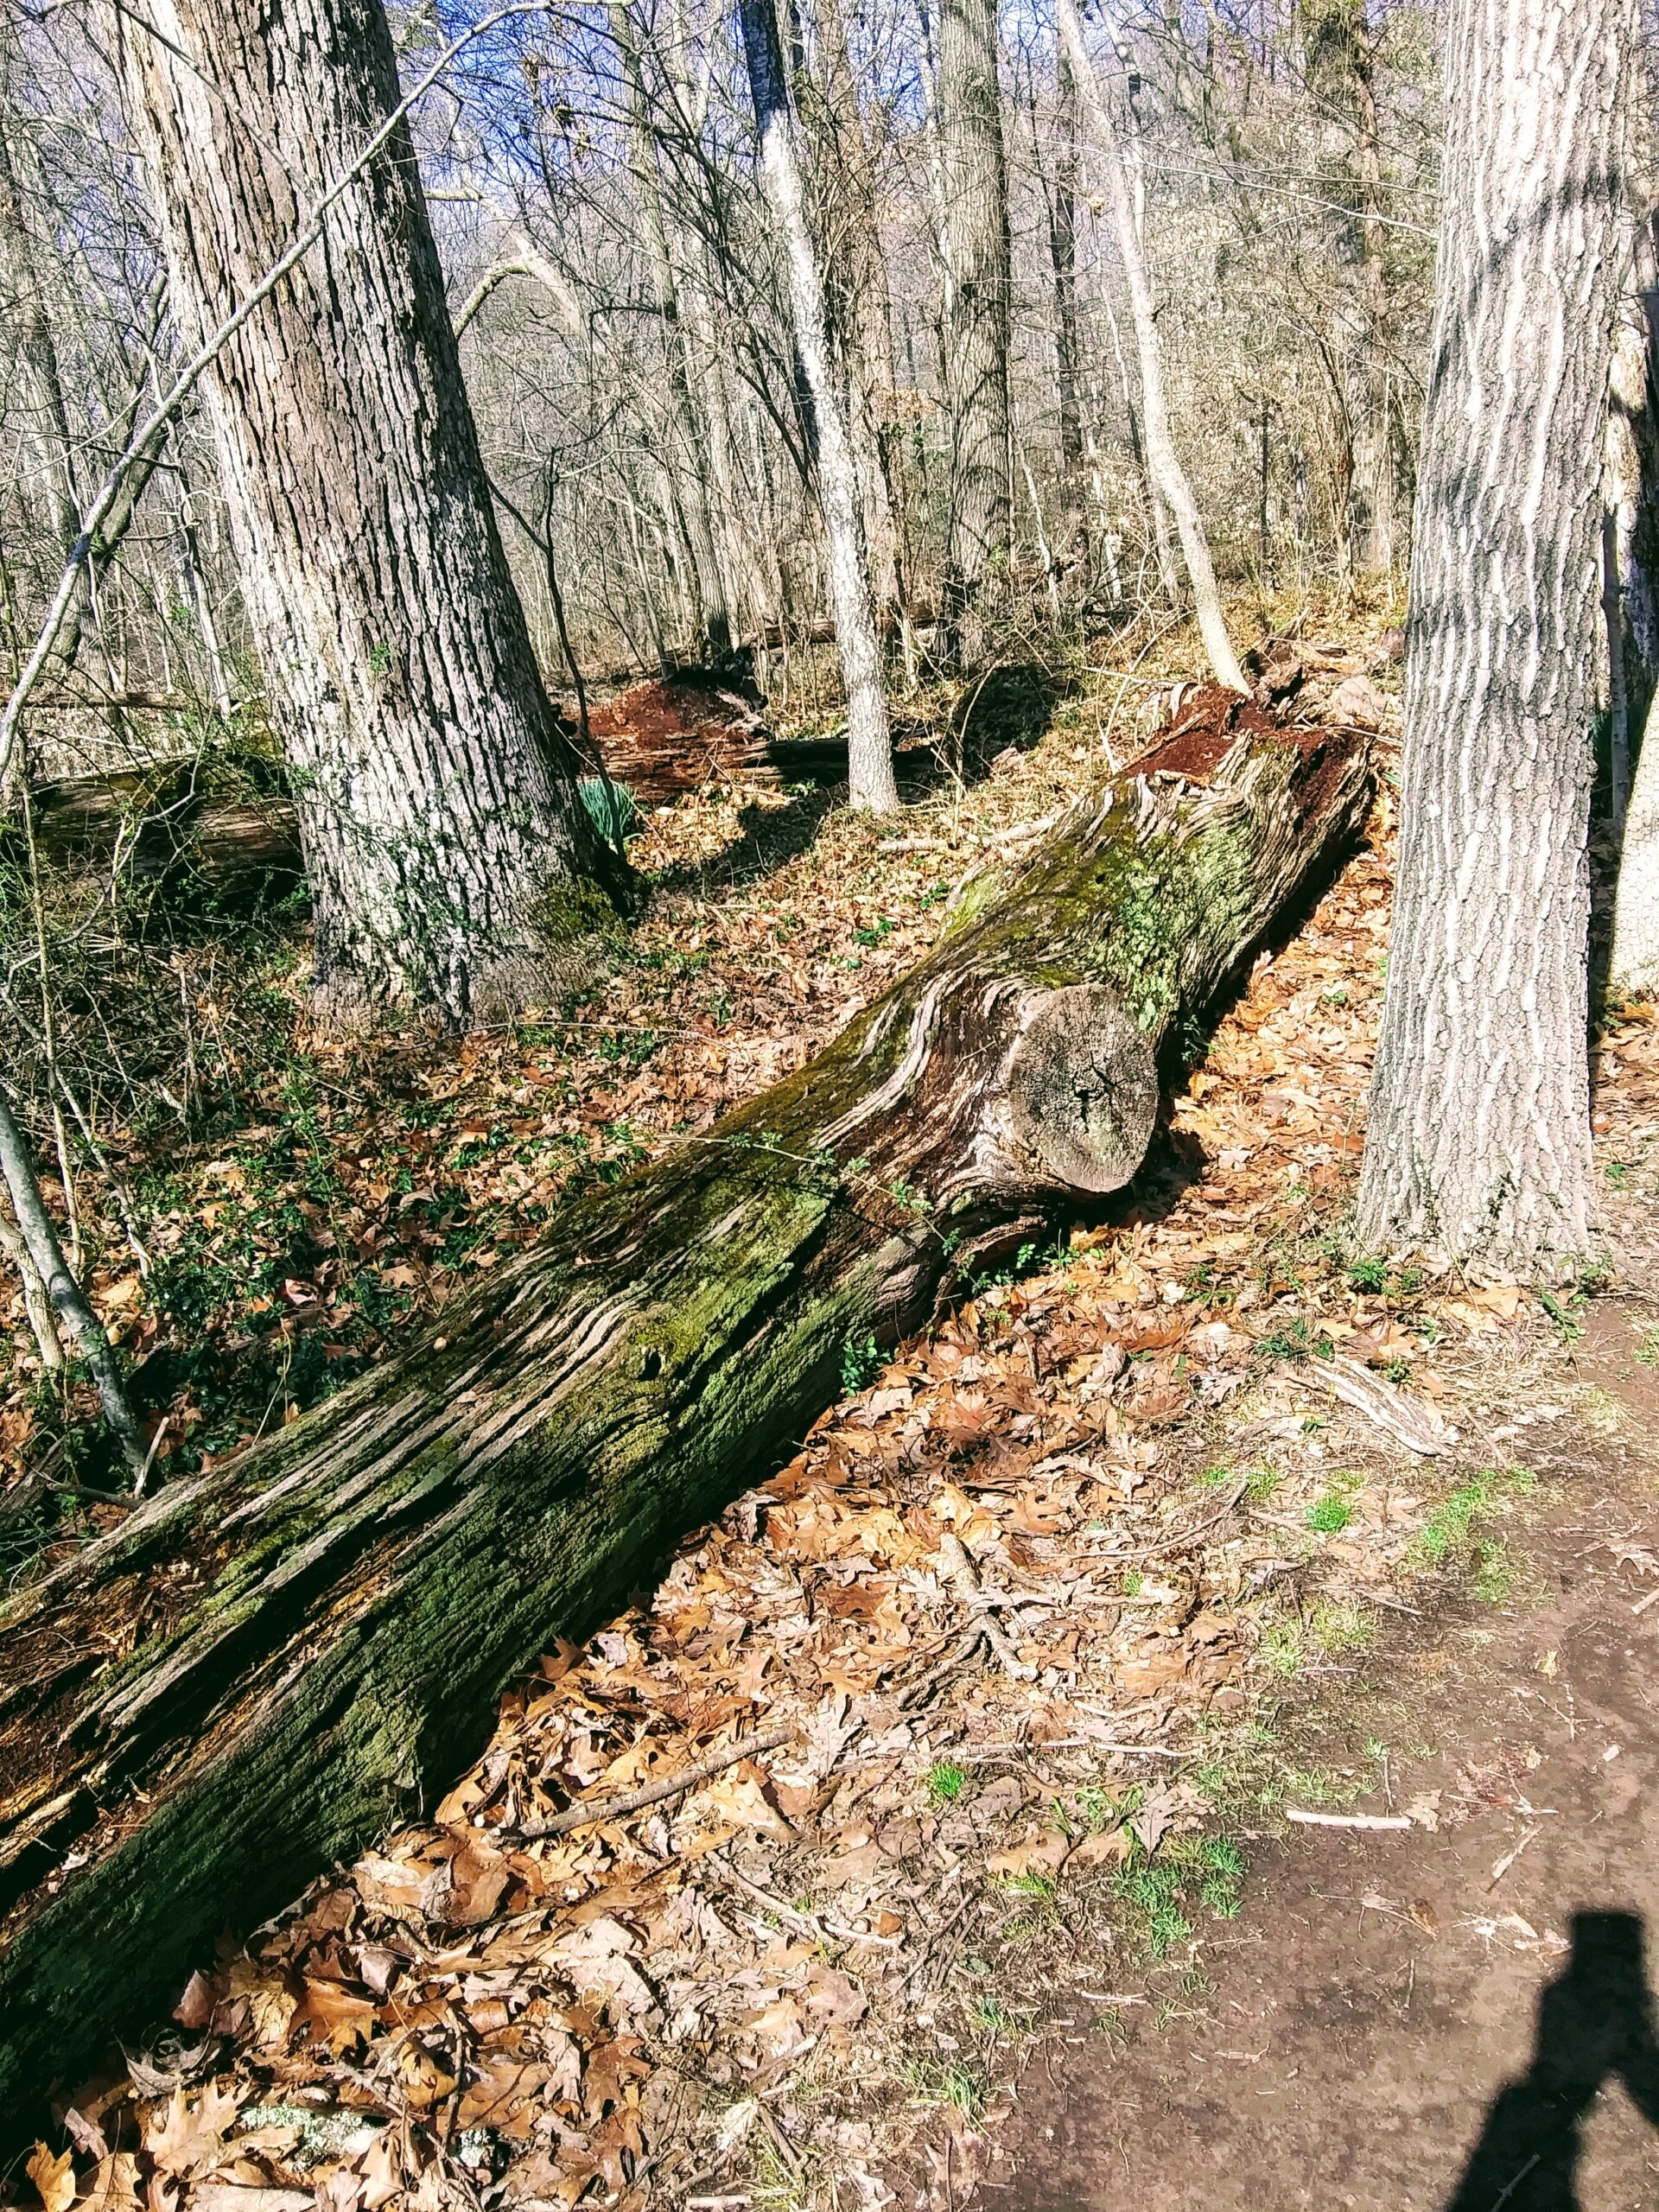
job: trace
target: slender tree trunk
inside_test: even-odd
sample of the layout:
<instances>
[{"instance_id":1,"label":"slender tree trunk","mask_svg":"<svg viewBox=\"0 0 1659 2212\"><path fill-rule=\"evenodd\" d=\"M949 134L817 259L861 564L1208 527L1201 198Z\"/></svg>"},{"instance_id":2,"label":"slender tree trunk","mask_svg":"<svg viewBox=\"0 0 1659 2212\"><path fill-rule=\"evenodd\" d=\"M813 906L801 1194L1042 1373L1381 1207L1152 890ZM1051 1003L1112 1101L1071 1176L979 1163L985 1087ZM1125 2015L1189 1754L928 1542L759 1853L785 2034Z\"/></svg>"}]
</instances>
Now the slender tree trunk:
<instances>
[{"instance_id":1,"label":"slender tree trunk","mask_svg":"<svg viewBox=\"0 0 1659 2212\"><path fill-rule=\"evenodd\" d=\"M1592 1227L1587 1062L1588 807L1592 779L1601 457L1612 328L1623 272L1624 101L1638 38L1635 0L1580 9L1549 0L1455 0L1450 12L1446 101L1449 122L1429 392L1415 525L1405 710L1405 779L1393 941L1360 1198L1363 1231L1377 1243L1425 1243L1516 1267L1586 1249Z\"/></svg>"},{"instance_id":2,"label":"slender tree trunk","mask_svg":"<svg viewBox=\"0 0 1659 2212\"><path fill-rule=\"evenodd\" d=\"M52 1305L97 1388L105 1421L137 1486L141 1489L148 1459L141 1432L124 1388L113 1349L66 1259L43 1201L29 1145L4 1096L0 1092L0 1175L3 1177L23 1245Z\"/></svg>"},{"instance_id":3,"label":"slender tree trunk","mask_svg":"<svg viewBox=\"0 0 1659 2212\"><path fill-rule=\"evenodd\" d=\"M1011 423L1007 373L1011 330L1011 253L998 53L996 0L941 0L937 118L944 191L946 277L944 363L951 459L943 613L951 658L969 669L986 658L991 618L1007 589L1012 542Z\"/></svg>"},{"instance_id":4,"label":"slender tree trunk","mask_svg":"<svg viewBox=\"0 0 1659 2212\"><path fill-rule=\"evenodd\" d=\"M1362 17L1357 32L1354 86L1361 207L1359 226L1361 297L1364 331L1360 426L1355 443L1357 503L1355 556L1362 575L1387 575L1395 559L1395 424L1389 376L1389 342L1391 318L1383 223L1381 219L1381 138L1374 79L1374 57Z\"/></svg>"},{"instance_id":5,"label":"slender tree trunk","mask_svg":"<svg viewBox=\"0 0 1659 2212\"><path fill-rule=\"evenodd\" d=\"M0 1248L18 1274L28 1320L38 1350L43 1374L58 1374L64 1369L65 1357L49 1294L27 1242L7 1213L0 1209Z\"/></svg>"},{"instance_id":6,"label":"slender tree trunk","mask_svg":"<svg viewBox=\"0 0 1659 2212\"><path fill-rule=\"evenodd\" d=\"M1217 680L1241 692L1249 691L1227 629L1206 538L1193 494L1174 448L1167 419L1161 350L1140 235L1119 141L1087 51L1074 0L1056 0L1059 34L1098 143L1116 240L1124 268L1140 359L1147 456L1154 500L1161 495L1173 517L1206 653Z\"/></svg>"},{"instance_id":7,"label":"slender tree trunk","mask_svg":"<svg viewBox=\"0 0 1659 2212\"><path fill-rule=\"evenodd\" d=\"M1055 296L1055 337L1059 463L1065 504L1059 549L1062 562L1075 558L1086 568L1088 561L1088 529L1084 490L1084 444L1079 389L1081 352L1077 297L1076 234L1079 163L1079 111L1075 73L1064 51L1058 56L1058 99L1055 121L1056 149L1048 226L1050 255Z\"/></svg>"},{"instance_id":8,"label":"slender tree trunk","mask_svg":"<svg viewBox=\"0 0 1659 2212\"><path fill-rule=\"evenodd\" d=\"M1659 990L1659 381L1656 381L1656 305L1659 303L1659 271L1656 269L1650 157L1634 162L1636 207L1634 282L1623 301L1614 337L1605 461L1604 550L1610 671L1618 676L1611 737L1613 817L1621 834L1608 981L1614 991L1632 994ZM1638 72L1635 124L1642 155L1649 156L1644 80Z\"/></svg>"},{"instance_id":9,"label":"slender tree trunk","mask_svg":"<svg viewBox=\"0 0 1659 2212\"><path fill-rule=\"evenodd\" d=\"M658 150L635 31L626 0L610 0L608 19L626 87L631 162L643 223L645 245L661 320L670 405L683 464L677 476L677 487L694 575L703 645L715 663L728 661L733 646L730 613L708 503L708 448L694 398L677 280L661 195Z\"/></svg>"},{"instance_id":10,"label":"slender tree trunk","mask_svg":"<svg viewBox=\"0 0 1659 2212\"><path fill-rule=\"evenodd\" d=\"M47 313L38 251L25 216L15 139L23 126L21 111L10 97L14 60L8 32L0 32L0 296L13 337L19 391L51 520L54 578L73 553L82 524L55 340ZM56 657L65 671L75 661L82 633L92 624L92 577L81 570L77 596L56 643Z\"/></svg>"},{"instance_id":11,"label":"slender tree trunk","mask_svg":"<svg viewBox=\"0 0 1659 2212\"><path fill-rule=\"evenodd\" d=\"M892 612L901 596L891 416L894 379L888 273L880 233L876 177L840 0L820 0L816 11L823 79L812 170L823 203L817 229L820 264L824 272L831 339L844 360L850 435L858 473L872 591L879 618Z\"/></svg>"},{"instance_id":12,"label":"slender tree trunk","mask_svg":"<svg viewBox=\"0 0 1659 2212\"><path fill-rule=\"evenodd\" d=\"M616 868L575 796L575 759L543 690L489 500L408 130L400 124L381 155L334 205L318 245L215 358L204 383L251 626L292 777L314 898L316 981L324 1008L348 1024L411 1005L462 1024L545 995L547 960L608 920ZM119 10L111 28L158 208L178 313L207 331L264 276L300 228L302 207L343 173L398 101L397 70L381 0L300 0L260 11L226 0L158 0L143 18Z\"/></svg>"},{"instance_id":13,"label":"slender tree trunk","mask_svg":"<svg viewBox=\"0 0 1659 2212\"><path fill-rule=\"evenodd\" d=\"M817 493L824 528L829 583L848 713L850 802L855 808L879 813L895 811L899 804L879 650L859 509L857 474L842 401L831 370L822 279L806 215L797 122L787 85L773 0L739 0L748 78L755 110L763 185L787 262L795 342L802 384L809 405Z\"/></svg>"}]
</instances>

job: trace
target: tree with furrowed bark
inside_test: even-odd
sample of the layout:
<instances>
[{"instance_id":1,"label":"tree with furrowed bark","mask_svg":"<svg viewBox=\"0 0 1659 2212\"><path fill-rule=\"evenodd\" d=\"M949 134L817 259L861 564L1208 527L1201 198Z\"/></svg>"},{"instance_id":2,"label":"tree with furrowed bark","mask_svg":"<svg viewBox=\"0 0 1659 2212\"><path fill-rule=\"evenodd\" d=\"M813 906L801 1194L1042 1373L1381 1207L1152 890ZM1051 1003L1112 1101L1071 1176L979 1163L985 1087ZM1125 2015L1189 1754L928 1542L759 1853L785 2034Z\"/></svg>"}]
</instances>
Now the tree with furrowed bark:
<instances>
[{"instance_id":1,"label":"tree with furrowed bark","mask_svg":"<svg viewBox=\"0 0 1659 2212\"><path fill-rule=\"evenodd\" d=\"M412 1007L461 1025L545 996L547 967L610 918L622 870L588 820L576 789L577 759L545 694L496 527L409 133L404 124L333 205L315 247L215 355L204 382L245 605L296 802L315 915L315 982L325 1011L348 1025ZM258 11L225 0L162 0L143 17L116 10L111 29L161 220L177 313L205 335L262 279L302 226L305 204L343 175L399 104L397 69L382 0L308 0Z\"/></svg>"},{"instance_id":2,"label":"tree with furrowed bark","mask_svg":"<svg viewBox=\"0 0 1659 2212\"><path fill-rule=\"evenodd\" d=\"M1588 829L1593 757L1600 483L1612 329L1624 275L1626 91L1638 47L1636 0L1454 0L1446 85L1450 120L1427 421L1416 509L1405 702L1405 773L1389 967L1359 1202L1362 1231L1378 1244L1425 1243L1514 1267L1583 1253L1593 1232L1588 1069Z\"/></svg>"}]
</instances>

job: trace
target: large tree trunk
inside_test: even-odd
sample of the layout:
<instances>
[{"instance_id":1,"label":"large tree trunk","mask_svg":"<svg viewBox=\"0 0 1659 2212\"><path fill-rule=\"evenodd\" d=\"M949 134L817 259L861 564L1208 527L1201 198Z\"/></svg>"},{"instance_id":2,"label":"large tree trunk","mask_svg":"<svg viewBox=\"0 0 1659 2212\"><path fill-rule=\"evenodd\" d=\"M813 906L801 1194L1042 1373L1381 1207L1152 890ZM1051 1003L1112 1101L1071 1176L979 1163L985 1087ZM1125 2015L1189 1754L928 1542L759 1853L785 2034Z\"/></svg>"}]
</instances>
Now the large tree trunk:
<instances>
[{"instance_id":1,"label":"large tree trunk","mask_svg":"<svg viewBox=\"0 0 1659 2212\"><path fill-rule=\"evenodd\" d=\"M674 1156L575 1205L540 1249L518 1260L401 1357L229 1465L175 1484L121 1526L0 1604L0 2112L25 2125L29 2099L162 2005L229 1920L245 1927L441 1787L485 1732L499 1692L554 1636L585 1634L685 1529L765 1472L835 1393L846 1345L913 1331L963 1274L1034 1232L1057 1202L1118 1188L1139 1165L1154 1122L1160 1046L1181 1036L1276 915L1360 823L1370 783L1363 743L1309 728L1261 735L1264 719L1212 690L1141 766L1083 801L1010 876L969 889L947 937L810 1065Z\"/></svg>"},{"instance_id":2,"label":"large tree trunk","mask_svg":"<svg viewBox=\"0 0 1659 2212\"><path fill-rule=\"evenodd\" d=\"M807 217L798 124L785 67L773 0L741 0L740 12L748 78L754 105L763 186L786 260L796 352L810 413L809 433L826 544L829 586L848 713L850 804L857 809L884 814L898 809L890 734L860 508L857 474L844 404L831 367L822 276Z\"/></svg>"},{"instance_id":3,"label":"large tree trunk","mask_svg":"<svg viewBox=\"0 0 1659 2212\"><path fill-rule=\"evenodd\" d=\"M950 480L943 609L952 659L965 669L979 665L988 650L988 616L1007 590L1011 552L1012 500L1008 358L1011 334L1011 254L998 54L996 0L942 0L939 23L938 124L944 187L945 264L944 370L950 437Z\"/></svg>"},{"instance_id":4,"label":"large tree trunk","mask_svg":"<svg viewBox=\"0 0 1659 2212\"><path fill-rule=\"evenodd\" d=\"M493 518L409 134L400 126L384 153L339 199L316 250L222 350L205 384L246 606L292 777L315 907L315 976L326 1007L347 1021L416 1004L462 1023L544 992L547 954L607 919L610 868L575 793L575 766L545 696ZM263 10L222 0L161 0L143 21L121 10L111 16L135 124L158 205L176 307L185 321L210 330L276 262L325 186L344 173L399 99L396 65L381 0L302 0Z\"/></svg>"},{"instance_id":5,"label":"large tree trunk","mask_svg":"<svg viewBox=\"0 0 1659 2212\"><path fill-rule=\"evenodd\" d=\"M1363 1231L1378 1243L1424 1243L1515 1266L1586 1249L1592 1224L1587 1062L1588 809L1593 767L1597 548L1603 435L1612 326L1621 283L1624 99L1637 45L1635 0L1580 10L1547 0L1455 0L1449 27L1447 152L1429 393L1414 535L1405 708L1405 783L1392 947L1360 1200Z\"/></svg>"},{"instance_id":6,"label":"large tree trunk","mask_svg":"<svg viewBox=\"0 0 1659 2212\"><path fill-rule=\"evenodd\" d=\"M1087 50L1075 0L1057 0L1057 19L1062 47L1083 98L1100 154L1116 242L1123 264L1141 366L1146 454L1154 504L1162 498L1174 518L1205 651L1217 680L1242 694L1249 690L1227 630L1206 537L1194 497L1174 448L1167 418L1161 346L1138 225L1117 136Z\"/></svg>"}]
</instances>

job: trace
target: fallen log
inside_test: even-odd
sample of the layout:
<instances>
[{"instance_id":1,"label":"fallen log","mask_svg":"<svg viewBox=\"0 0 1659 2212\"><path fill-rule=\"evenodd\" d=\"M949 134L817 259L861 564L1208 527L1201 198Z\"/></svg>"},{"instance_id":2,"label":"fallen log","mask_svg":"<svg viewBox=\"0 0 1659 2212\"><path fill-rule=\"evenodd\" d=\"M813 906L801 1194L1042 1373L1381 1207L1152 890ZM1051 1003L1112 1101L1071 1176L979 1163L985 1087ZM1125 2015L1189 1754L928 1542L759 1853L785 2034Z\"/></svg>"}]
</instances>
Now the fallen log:
<instances>
[{"instance_id":1,"label":"fallen log","mask_svg":"<svg viewBox=\"0 0 1659 2212\"><path fill-rule=\"evenodd\" d=\"M1185 734L1084 801L1011 869L969 884L943 941L803 1070L674 1155L572 1205L549 1236L376 1373L231 1463L172 1484L114 1529L0 1601L0 2112L23 2126L32 2101L166 2005L226 1925L246 1929L388 1825L416 1814L477 1749L503 1687L558 1634L581 1637L654 1569L678 1536L774 1466L836 1392L845 1346L872 1333L888 1344L925 1322L963 1273L1033 1233L1057 1205L1124 1185L1142 1159L1157 1109L1158 1061L1363 816L1370 783L1363 740L1306 728L1273 730L1255 709L1220 694L1223 731Z\"/></svg>"},{"instance_id":2,"label":"fallen log","mask_svg":"<svg viewBox=\"0 0 1659 2212\"><path fill-rule=\"evenodd\" d=\"M274 767L262 763L246 773L226 779L195 759L176 759L135 767L62 778L32 786L29 801L37 849L45 859L60 867L115 868L125 880L225 907L243 908L263 898L283 898L299 883L302 869L296 813Z\"/></svg>"}]
</instances>

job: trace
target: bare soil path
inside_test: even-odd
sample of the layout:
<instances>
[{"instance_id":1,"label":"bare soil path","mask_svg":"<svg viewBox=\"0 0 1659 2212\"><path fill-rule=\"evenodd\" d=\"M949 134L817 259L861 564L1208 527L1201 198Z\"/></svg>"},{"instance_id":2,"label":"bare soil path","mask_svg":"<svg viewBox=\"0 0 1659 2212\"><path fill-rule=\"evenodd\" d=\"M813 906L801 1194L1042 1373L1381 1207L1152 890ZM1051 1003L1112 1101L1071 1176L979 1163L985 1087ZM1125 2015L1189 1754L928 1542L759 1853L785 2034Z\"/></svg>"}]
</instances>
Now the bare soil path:
<instances>
[{"instance_id":1,"label":"bare soil path","mask_svg":"<svg viewBox=\"0 0 1659 2212\"><path fill-rule=\"evenodd\" d=\"M1659 2045L1655 2039L1659 1924L1659 1601L1649 1603L1659 1529L1659 1395L1635 1357L1643 1325L1613 1306L1601 1308L1574 1357L1580 1383L1606 1393L1602 1434L1558 1428L1532 1458L1549 1501L1522 1540L1530 1564L1510 1601L1442 1622L1392 1654L1389 1692L1357 1723L1391 1743L1388 1796L1364 1809L1435 1807L1439 1825L1399 1830L1311 1826L1258 1857L1240 1920L1205 1949L1207 1987L1170 2012L1125 2008L1123 2037L1097 2032L1042 2044L1025 2073L1018 2107L976 2203L1019 2212L1287 2212L1296 2207L1384 2206L1410 2212L1624 2212L1659 2206Z\"/></svg>"}]
</instances>

